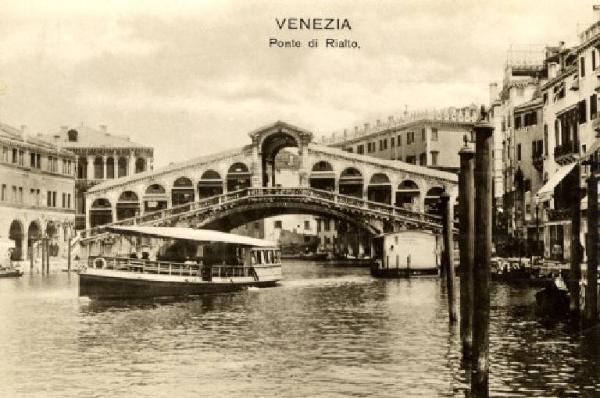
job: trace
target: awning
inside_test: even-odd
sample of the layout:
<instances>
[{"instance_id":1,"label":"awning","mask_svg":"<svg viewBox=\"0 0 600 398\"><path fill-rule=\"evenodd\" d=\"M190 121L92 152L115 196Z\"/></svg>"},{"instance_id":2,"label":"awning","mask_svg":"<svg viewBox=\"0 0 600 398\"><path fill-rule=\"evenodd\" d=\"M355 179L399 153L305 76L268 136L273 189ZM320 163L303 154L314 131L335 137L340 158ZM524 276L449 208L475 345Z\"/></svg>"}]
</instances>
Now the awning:
<instances>
[{"instance_id":1,"label":"awning","mask_svg":"<svg viewBox=\"0 0 600 398\"><path fill-rule=\"evenodd\" d=\"M166 239L184 240L207 243L214 242L233 244L241 246L268 247L277 247L276 243L270 241L217 231L211 230L186 228L180 227L158 227L136 226L105 226L104 229L109 232L125 235L144 236Z\"/></svg>"},{"instance_id":2,"label":"awning","mask_svg":"<svg viewBox=\"0 0 600 398\"><path fill-rule=\"evenodd\" d=\"M573 162L558 169L556 173L539 189L536 195L537 202L543 202L551 199L555 188L569 173L575 166L577 162Z\"/></svg>"}]
</instances>

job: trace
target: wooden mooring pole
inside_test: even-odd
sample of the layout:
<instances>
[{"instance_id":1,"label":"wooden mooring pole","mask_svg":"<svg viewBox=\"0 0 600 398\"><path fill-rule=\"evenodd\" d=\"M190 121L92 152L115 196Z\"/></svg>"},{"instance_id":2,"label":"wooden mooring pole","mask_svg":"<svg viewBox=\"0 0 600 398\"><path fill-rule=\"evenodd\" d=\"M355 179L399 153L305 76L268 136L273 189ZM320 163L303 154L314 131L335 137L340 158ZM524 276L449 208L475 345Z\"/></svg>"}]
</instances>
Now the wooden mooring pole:
<instances>
[{"instance_id":1,"label":"wooden mooring pole","mask_svg":"<svg viewBox=\"0 0 600 398\"><path fill-rule=\"evenodd\" d=\"M460 247L460 333L462 345L463 359L471 358L472 346L473 296L473 275L474 253L475 234L474 211L475 206L474 177L474 150L466 145L459 151L460 161L459 187Z\"/></svg>"},{"instance_id":2,"label":"wooden mooring pole","mask_svg":"<svg viewBox=\"0 0 600 398\"><path fill-rule=\"evenodd\" d=\"M45 237L44 236L41 240L42 250L41 256L42 256L41 266L41 270L42 274L45 272L46 262L47 257L46 254L47 248L46 241L47 241Z\"/></svg>"},{"instance_id":3,"label":"wooden mooring pole","mask_svg":"<svg viewBox=\"0 0 600 398\"><path fill-rule=\"evenodd\" d=\"M587 216L588 236L586 244L587 250L587 288L585 296L586 300L585 305L585 320L588 325L594 324L598 321L597 288L598 264L598 181L597 177L593 175L594 172L593 167L587 182L587 193L588 201Z\"/></svg>"},{"instance_id":4,"label":"wooden mooring pole","mask_svg":"<svg viewBox=\"0 0 600 398\"><path fill-rule=\"evenodd\" d=\"M492 236L492 154L493 126L483 118L475 127L476 142L475 155L475 213L479 219L475 225L476 245L473 272L473 337L471 379L471 398L487 398L489 394L489 315L490 299L489 288Z\"/></svg>"},{"instance_id":5,"label":"wooden mooring pole","mask_svg":"<svg viewBox=\"0 0 600 398\"><path fill-rule=\"evenodd\" d=\"M444 248L442 254L442 267L444 271L446 282L449 319L450 324L456 322L457 318L455 302L454 283L453 244L453 224L452 205L450 202L450 196L447 192L443 192L440 198L442 214L443 234L443 242Z\"/></svg>"},{"instance_id":6,"label":"wooden mooring pole","mask_svg":"<svg viewBox=\"0 0 600 398\"><path fill-rule=\"evenodd\" d=\"M580 314L580 290L581 272L582 248L580 240L581 220L581 191L580 187L581 171L580 165L576 164L572 172L576 185L572 191L571 212L571 244L570 267L570 276L568 285L571 299L570 306L571 313L578 318Z\"/></svg>"},{"instance_id":7,"label":"wooden mooring pole","mask_svg":"<svg viewBox=\"0 0 600 398\"><path fill-rule=\"evenodd\" d=\"M67 269L69 273L71 271L72 253L72 239L70 236L68 239L68 244L67 263Z\"/></svg>"}]
</instances>

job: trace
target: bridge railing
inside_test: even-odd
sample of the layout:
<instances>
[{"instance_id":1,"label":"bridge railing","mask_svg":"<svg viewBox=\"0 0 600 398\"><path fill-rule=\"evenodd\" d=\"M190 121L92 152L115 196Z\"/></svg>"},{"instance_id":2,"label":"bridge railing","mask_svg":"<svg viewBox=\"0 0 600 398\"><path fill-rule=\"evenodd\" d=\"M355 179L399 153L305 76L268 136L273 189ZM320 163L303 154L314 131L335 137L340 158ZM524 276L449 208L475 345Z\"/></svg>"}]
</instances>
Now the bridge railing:
<instances>
[{"instance_id":1,"label":"bridge railing","mask_svg":"<svg viewBox=\"0 0 600 398\"><path fill-rule=\"evenodd\" d=\"M214 196L152 212L148 212L131 218L121 220L108 224L81 231L80 235L83 240L102 233L106 225L132 225L150 223L154 221L165 219L182 214L203 210L215 209L224 204L231 203L248 198L272 196L277 197L287 196L296 197L301 196L308 199L314 198L326 201L334 205L346 206L379 213L392 217L399 217L404 219L436 225L441 225L441 217L434 215L413 211L388 204L371 201L357 197L344 195L334 192L307 187L259 187L255 188L247 188Z\"/></svg>"}]
</instances>

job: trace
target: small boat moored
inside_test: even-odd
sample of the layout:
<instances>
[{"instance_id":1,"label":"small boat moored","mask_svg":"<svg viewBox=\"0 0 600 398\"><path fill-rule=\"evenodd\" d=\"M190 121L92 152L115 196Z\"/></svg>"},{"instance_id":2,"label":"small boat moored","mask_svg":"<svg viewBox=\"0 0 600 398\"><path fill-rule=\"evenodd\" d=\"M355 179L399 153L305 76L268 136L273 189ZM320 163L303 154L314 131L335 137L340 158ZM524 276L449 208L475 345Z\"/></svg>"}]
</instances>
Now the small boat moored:
<instances>
[{"instance_id":1,"label":"small boat moored","mask_svg":"<svg viewBox=\"0 0 600 398\"><path fill-rule=\"evenodd\" d=\"M536 302L536 312L541 315L552 316L560 316L569 313L570 296L568 291L562 278L558 277L544 288L535 294Z\"/></svg>"},{"instance_id":2,"label":"small boat moored","mask_svg":"<svg viewBox=\"0 0 600 398\"><path fill-rule=\"evenodd\" d=\"M135 254L112 253L104 256L107 247L101 247L98 254L88 256L87 267L79 271L79 295L95 299L108 299L154 297L172 297L238 291L247 287L264 287L275 286L281 279L281 267L280 252L277 246L269 241L216 231L185 228L130 226L113 226L104 228L109 232L116 235L118 239L135 237L135 241L150 240L150 247L154 248L154 254L167 253L170 244L182 244L202 256L194 256L195 261L187 257L185 261L165 258L153 259L147 252L140 258ZM115 240L111 247L123 247L125 242ZM159 242L167 242L161 246Z\"/></svg>"}]
</instances>

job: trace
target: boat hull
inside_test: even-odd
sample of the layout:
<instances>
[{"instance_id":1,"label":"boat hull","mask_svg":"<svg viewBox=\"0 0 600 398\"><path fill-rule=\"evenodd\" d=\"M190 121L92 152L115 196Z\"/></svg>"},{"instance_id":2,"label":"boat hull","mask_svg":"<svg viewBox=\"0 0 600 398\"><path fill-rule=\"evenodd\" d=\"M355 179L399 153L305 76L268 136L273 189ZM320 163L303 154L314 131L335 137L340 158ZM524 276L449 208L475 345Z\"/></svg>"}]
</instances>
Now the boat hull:
<instances>
[{"instance_id":1,"label":"boat hull","mask_svg":"<svg viewBox=\"0 0 600 398\"><path fill-rule=\"evenodd\" d=\"M216 282L202 281L197 278L181 278L181 280L162 280L142 279L134 277L129 277L79 273L79 295L88 297L92 299L107 299L165 297L175 297L199 295L204 294L233 292L242 290L248 287L271 287L277 284L277 280L255 281L250 282L220 281Z\"/></svg>"},{"instance_id":2,"label":"boat hull","mask_svg":"<svg viewBox=\"0 0 600 398\"><path fill-rule=\"evenodd\" d=\"M438 276L438 268L416 268L412 269L404 268L381 268L376 265L371 267L371 275L375 277L384 278L406 278L422 276Z\"/></svg>"},{"instance_id":3,"label":"boat hull","mask_svg":"<svg viewBox=\"0 0 600 398\"><path fill-rule=\"evenodd\" d=\"M23 273L21 270L15 269L11 269L9 270L0 270L0 278L22 277Z\"/></svg>"}]
</instances>

